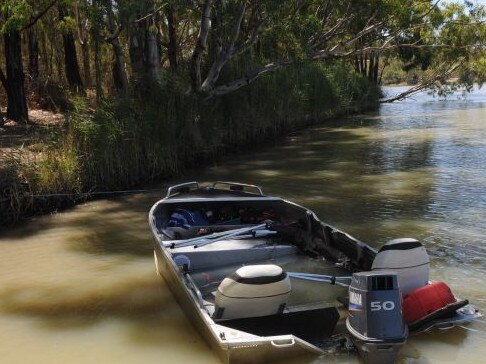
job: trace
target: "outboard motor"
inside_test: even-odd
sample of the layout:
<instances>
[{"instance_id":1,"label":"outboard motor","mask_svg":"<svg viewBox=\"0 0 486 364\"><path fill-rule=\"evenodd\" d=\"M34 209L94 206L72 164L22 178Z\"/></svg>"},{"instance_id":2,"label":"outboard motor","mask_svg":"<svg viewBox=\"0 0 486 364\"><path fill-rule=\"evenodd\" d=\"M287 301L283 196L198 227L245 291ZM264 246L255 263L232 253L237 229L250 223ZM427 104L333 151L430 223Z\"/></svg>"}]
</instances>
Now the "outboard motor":
<instances>
[{"instance_id":1,"label":"outboard motor","mask_svg":"<svg viewBox=\"0 0 486 364\"><path fill-rule=\"evenodd\" d=\"M269 264L267 265L250 265L242 267L237 270L222 281L217 290L215 300L215 312L213 318L216 320L223 320L265 316L282 313L287 303L291 291L290 279L285 271L280 266Z\"/></svg>"},{"instance_id":2,"label":"outboard motor","mask_svg":"<svg viewBox=\"0 0 486 364\"><path fill-rule=\"evenodd\" d=\"M398 276L399 287L403 295L428 284L429 278L429 273L430 259L423 245L417 240L409 238L401 238L392 240L383 245L374 259L372 266L372 271L387 270L392 270L396 272Z\"/></svg>"},{"instance_id":3,"label":"outboard motor","mask_svg":"<svg viewBox=\"0 0 486 364\"><path fill-rule=\"evenodd\" d=\"M352 337L353 342L357 348L361 358L366 364L389 364L394 363L399 351L408 337L408 328L402 316L402 300L399 288L397 274L390 271L382 271L378 272L364 272L354 273L349 290L349 316L346 322L346 326Z\"/></svg>"}]
</instances>

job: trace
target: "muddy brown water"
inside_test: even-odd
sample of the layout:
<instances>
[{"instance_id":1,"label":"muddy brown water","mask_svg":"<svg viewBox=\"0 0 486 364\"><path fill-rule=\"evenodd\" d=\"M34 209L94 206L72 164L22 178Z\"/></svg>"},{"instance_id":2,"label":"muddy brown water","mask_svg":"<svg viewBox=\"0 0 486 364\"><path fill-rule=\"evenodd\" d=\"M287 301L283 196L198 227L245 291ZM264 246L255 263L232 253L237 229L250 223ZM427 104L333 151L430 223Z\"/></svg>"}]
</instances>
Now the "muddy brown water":
<instances>
[{"instance_id":1,"label":"muddy brown water","mask_svg":"<svg viewBox=\"0 0 486 364\"><path fill-rule=\"evenodd\" d=\"M456 97L441 101L424 94L405 102L383 106L378 112L335 121L290 136L269 146L228 158L206 169L190 173L185 179L202 181L221 180L236 180L260 184L268 194L282 196L311 208L324 220L377 247L391 238L409 236L424 241L432 260L432 278L446 280L457 295L469 298L481 311L486 312L486 98L485 90L479 90L466 98ZM165 285L155 274L152 256L152 241L147 222L148 209L165 192L161 189L149 193L87 203L65 212L36 218L0 235L0 363L219 363L218 359L187 320ZM400 355L399 363L483 363L486 356L486 319L470 325L412 336ZM346 354L301 358L288 363L358 363L356 354Z\"/></svg>"}]
</instances>

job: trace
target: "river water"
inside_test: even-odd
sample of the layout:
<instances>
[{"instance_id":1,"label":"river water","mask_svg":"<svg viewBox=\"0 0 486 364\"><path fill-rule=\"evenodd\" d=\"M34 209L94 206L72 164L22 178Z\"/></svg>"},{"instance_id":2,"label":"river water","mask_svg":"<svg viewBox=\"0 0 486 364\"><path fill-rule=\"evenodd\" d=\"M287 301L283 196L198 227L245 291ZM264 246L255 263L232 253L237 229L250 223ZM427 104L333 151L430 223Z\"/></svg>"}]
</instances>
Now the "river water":
<instances>
[{"instance_id":1,"label":"river water","mask_svg":"<svg viewBox=\"0 0 486 364\"><path fill-rule=\"evenodd\" d=\"M457 295L469 298L481 311L486 312L486 111L486 91L479 90L465 98L453 97L445 101L423 94L405 102L383 105L379 112L328 122L323 126L297 133L266 147L226 159L206 169L189 173L184 180L236 180L260 184L268 194L282 196L311 208L324 220L377 247L394 237L414 237L424 241L432 260L432 278L446 280ZM155 274L152 256L152 241L146 219L149 208L165 192L161 191L87 203L68 211L36 218L0 235L0 363L219 363L217 358L187 320L163 282ZM399 363L482 363L486 355L486 319L467 326L412 336L400 355ZM296 360L290 363L358 363L355 353Z\"/></svg>"}]
</instances>

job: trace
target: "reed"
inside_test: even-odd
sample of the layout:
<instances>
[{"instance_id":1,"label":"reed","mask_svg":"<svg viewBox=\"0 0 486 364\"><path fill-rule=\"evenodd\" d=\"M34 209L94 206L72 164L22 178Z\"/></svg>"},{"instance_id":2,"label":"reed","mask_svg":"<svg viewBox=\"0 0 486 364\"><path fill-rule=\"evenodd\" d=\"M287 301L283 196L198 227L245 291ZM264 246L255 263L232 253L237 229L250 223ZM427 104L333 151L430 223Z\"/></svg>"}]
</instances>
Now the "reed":
<instances>
[{"instance_id":1,"label":"reed","mask_svg":"<svg viewBox=\"0 0 486 364\"><path fill-rule=\"evenodd\" d=\"M48 149L34 161L24 161L19 157L10 159L9 168L1 171L0 188L1 225L11 224L22 217L63 207L83 198L81 193L89 191L104 191L130 188L151 182L175 177L192 165L217 158L222 155L282 134L290 130L317 123L334 116L377 107L379 90L364 78L340 64L329 65L302 63L291 68L275 72L236 92L208 101L187 93L180 85L186 84L173 76L167 76L129 99L109 99L95 110L91 110L84 98L76 98L71 101L72 109L68 116L67 128ZM237 64L228 68L222 78L230 79L240 72ZM31 198L31 194L72 194L56 198Z\"/></svg>"}]
</instances>

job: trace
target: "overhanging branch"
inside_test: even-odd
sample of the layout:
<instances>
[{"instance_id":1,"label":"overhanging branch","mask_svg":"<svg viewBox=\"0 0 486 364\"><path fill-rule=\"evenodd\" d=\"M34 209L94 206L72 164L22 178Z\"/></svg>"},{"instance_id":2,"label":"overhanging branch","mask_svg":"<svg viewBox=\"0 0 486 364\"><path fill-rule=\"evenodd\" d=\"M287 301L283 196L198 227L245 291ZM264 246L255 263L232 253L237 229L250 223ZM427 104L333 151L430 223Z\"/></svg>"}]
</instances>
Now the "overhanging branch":
<instances>
[{"instance_id":1,"label":"overhanging branch","mask_svg":"<svg viewBox=\"0 0 486 364\"><path fill-rule=\"evenodd\" d=\"M21 31L25 30L31 27L36 24L37 21L59 1L57 0L53 0L48 6L36 15L31 17L29 23L23 27L22 26Z\"/></svg>"},{"instance_id":2,"label":"overhanging branch","mask_svg":"<svg viewBox=\"0 0 486 364\"><path fill-rule=\"evenodd\" d=\"M423 90L428 88L441 79L450 77L454 71L455 71L462 65L463 61L462 60L458 62L445 69L439 70L418 84L403 92L393 97L386 99L380 101L380 103L389 103L403 100Z\"/></svg>"},{"instance_id":3,"label":"overhanging branch","mask_svg":"<svg viewBox=\"0 0 486 364\"><path fill-rule=\"evenodd\" d=\"M239 89L240 88L248 85L256 79L261 76L267 73L273 72L282 67L290 65L293 63L291 60L282 60L284 61L273 62L255 69L248 72L241 78L228 83L224 85L218 86L208 92L208 95L206 99L210 99L216 96L219 96L230 93Z\"/></svg>"}]
</instances>

